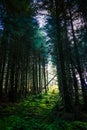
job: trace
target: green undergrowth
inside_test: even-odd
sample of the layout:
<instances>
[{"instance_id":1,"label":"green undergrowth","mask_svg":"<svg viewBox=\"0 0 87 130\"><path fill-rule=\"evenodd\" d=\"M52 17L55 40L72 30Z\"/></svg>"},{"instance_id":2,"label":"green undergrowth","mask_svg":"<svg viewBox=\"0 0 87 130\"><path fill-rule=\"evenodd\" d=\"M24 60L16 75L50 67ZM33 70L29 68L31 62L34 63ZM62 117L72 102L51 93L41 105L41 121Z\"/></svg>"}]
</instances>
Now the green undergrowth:
<instances>
[{"instance_id":1,"label":"green undergrowth","mask_svg":"<svg viewBox=\"0 0 87 130\"><path fill-rule=\"evenodd\" d=\"M30 96L22 101L23 102L13 104L9 103L10 104L3 104L0 108L0 130L87 130L87 123L78 121L71 121L73 122L66 121L58 117L58 114L54 114L53 111L53 109L56 104L59 100L58 94L52 93L47 93L49 94L45 94L34 96Z\"/></svg>"}]
</instances>

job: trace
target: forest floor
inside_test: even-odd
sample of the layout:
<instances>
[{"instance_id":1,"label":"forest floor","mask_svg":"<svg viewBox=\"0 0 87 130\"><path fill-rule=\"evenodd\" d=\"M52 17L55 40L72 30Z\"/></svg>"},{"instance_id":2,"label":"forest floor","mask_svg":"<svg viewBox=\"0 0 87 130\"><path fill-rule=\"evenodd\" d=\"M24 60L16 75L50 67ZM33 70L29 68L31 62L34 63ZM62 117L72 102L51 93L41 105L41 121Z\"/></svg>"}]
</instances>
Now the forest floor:
<instances>
[{"instance_id":1,"label":"forest floor","mask_svg":"<svg viewBox=\"0 0 87 130\"><path fill-rule=\"evenodd\" d=\"M66 120L62 118L59 117L59 113L64 116L64 114L61 106L60 112L58 112L57 113L56 107L55 107L57 103L60 99L59 98L58 93L47 93L49 94L45 94L34 96L30 96L25 99L22 101L18 103L13 103L15 104L9 103L10 104L3 103L0 107L0 130L87 130L87 124L86 122L76 121L72 121Z\"/></svg>"}]
</instances>

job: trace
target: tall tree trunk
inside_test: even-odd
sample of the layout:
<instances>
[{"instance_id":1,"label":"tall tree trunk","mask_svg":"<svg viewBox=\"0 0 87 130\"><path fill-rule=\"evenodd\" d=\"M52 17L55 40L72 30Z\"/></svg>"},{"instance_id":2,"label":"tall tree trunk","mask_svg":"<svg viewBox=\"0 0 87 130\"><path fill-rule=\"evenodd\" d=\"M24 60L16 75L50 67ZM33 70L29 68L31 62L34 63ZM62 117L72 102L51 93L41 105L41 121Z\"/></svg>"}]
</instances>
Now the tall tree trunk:
<instances>
[{"instance_id":1,"label":"tall tree trunk","mask_svg":"<svg viewBox=\"0 0 87 130\"><path fill-rule=\"evenodd\" d=\"M44 85L45 93L47 93L47 89L46 82L46 76L45 63L45 58L43 56L43 74L44 78L43 76L44 80Z\"/></svg>"},{"instance_id":2,"label":"tall tree trunk","mask_svg":"<svg viewBox=\"0 0 87 130\"><path fill-rule=\"evenodd\" d=\"M39 93L41 93L42 89L41 76L41 57L39 53Z\"/></svg>"},{"instance_id":3,"label":"tall tree trunk","mask_svg":"<svg viewBox=\"0 0 87 130\"><path fill-rule=\"evenodd\" d=\"M77 68L79 73L81 84L83 97L84 102L84 106L86 109L87 105L87 93L86 95L87 92L85 91L85 87L83 82L82 71L81 67L79 54L78 47L76 41L76 39L74 31L73 23L72 14L70 9L69 7L70 20L72 32L73 37L74 45L75 54L77 63ZM69 5L70 1L70 0L67 0Z\"/></svg>"},{"instance_id":4,"label":"tall tree trunk","mask_svg":"<svg viewBox=\"0 0 87 130\"><path fill-rule=\"evenodd\" d=\"M60 25L59 11L58 8L59 4L57 0L55 0L56 14L57 27L58 33L58 44L57 42L58 46L57 45L58 48L59 56L61 68L62 83L63 90L63 94L64 98L63 96L65 109L67 111L71 111L72 110L72 106L71 103L72 105L70 98L71 100L70 96L67 84L66 74L65 70L65 66L63 52L63 46L61 40L61 36L60 32L61 34Z\"/></svg>"},{"instance_id":5,"label":"tall tree trunk","mask_svg":"<svg viewBox=\"0 0 87 130\"><path fill-rule=\"evenodd\" d=\"M76 76L75 71L72 65L73 78L74 82L75 94L75 104L78 105L79 105L79 99L78 86Z\"/></svg>"}]
</instances>

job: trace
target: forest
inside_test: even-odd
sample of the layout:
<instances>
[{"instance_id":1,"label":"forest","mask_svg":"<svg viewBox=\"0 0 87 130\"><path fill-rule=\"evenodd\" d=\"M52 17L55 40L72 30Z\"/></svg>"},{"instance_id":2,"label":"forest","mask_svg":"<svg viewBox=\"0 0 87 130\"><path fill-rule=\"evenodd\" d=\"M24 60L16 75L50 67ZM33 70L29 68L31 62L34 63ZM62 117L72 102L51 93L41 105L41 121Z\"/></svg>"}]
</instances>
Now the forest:
<instances>
[{"instance_id":1,"label":"forest","mask_svg":"<svg viewBox=\"0 0 87 130\"><path fill-rule=\"evenodd\" d=\"M87 130L87 35L87 0L12 0L0 0L0 130Z\"/></svg>"}]
</instances>

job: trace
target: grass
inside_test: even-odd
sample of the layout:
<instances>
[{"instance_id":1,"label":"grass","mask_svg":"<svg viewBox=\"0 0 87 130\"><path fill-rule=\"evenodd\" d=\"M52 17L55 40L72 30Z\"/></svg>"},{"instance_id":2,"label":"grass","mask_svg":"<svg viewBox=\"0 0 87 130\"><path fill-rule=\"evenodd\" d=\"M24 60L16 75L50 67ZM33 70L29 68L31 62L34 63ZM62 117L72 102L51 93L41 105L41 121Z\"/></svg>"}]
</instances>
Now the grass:
<instances>
[{"instance_id":1,"label":"grass","mask_svg":"<svg viewBox=\"0 0 87 130\"><path fill-rule=\"evenodd\" d=\"M78 121L71 121L73 122L66 121L63 119L59 118L58 113L58 112L54 114L53 109L56 104L57 103L59 99L58 98L58 93L54 92L47 93L49 94L45 94L34 96L29 96L26 100L25 98L22 102L13 104L3 104L0 108L0 130L87 130L87 123Z\"/></svg>"}]
</instances>

